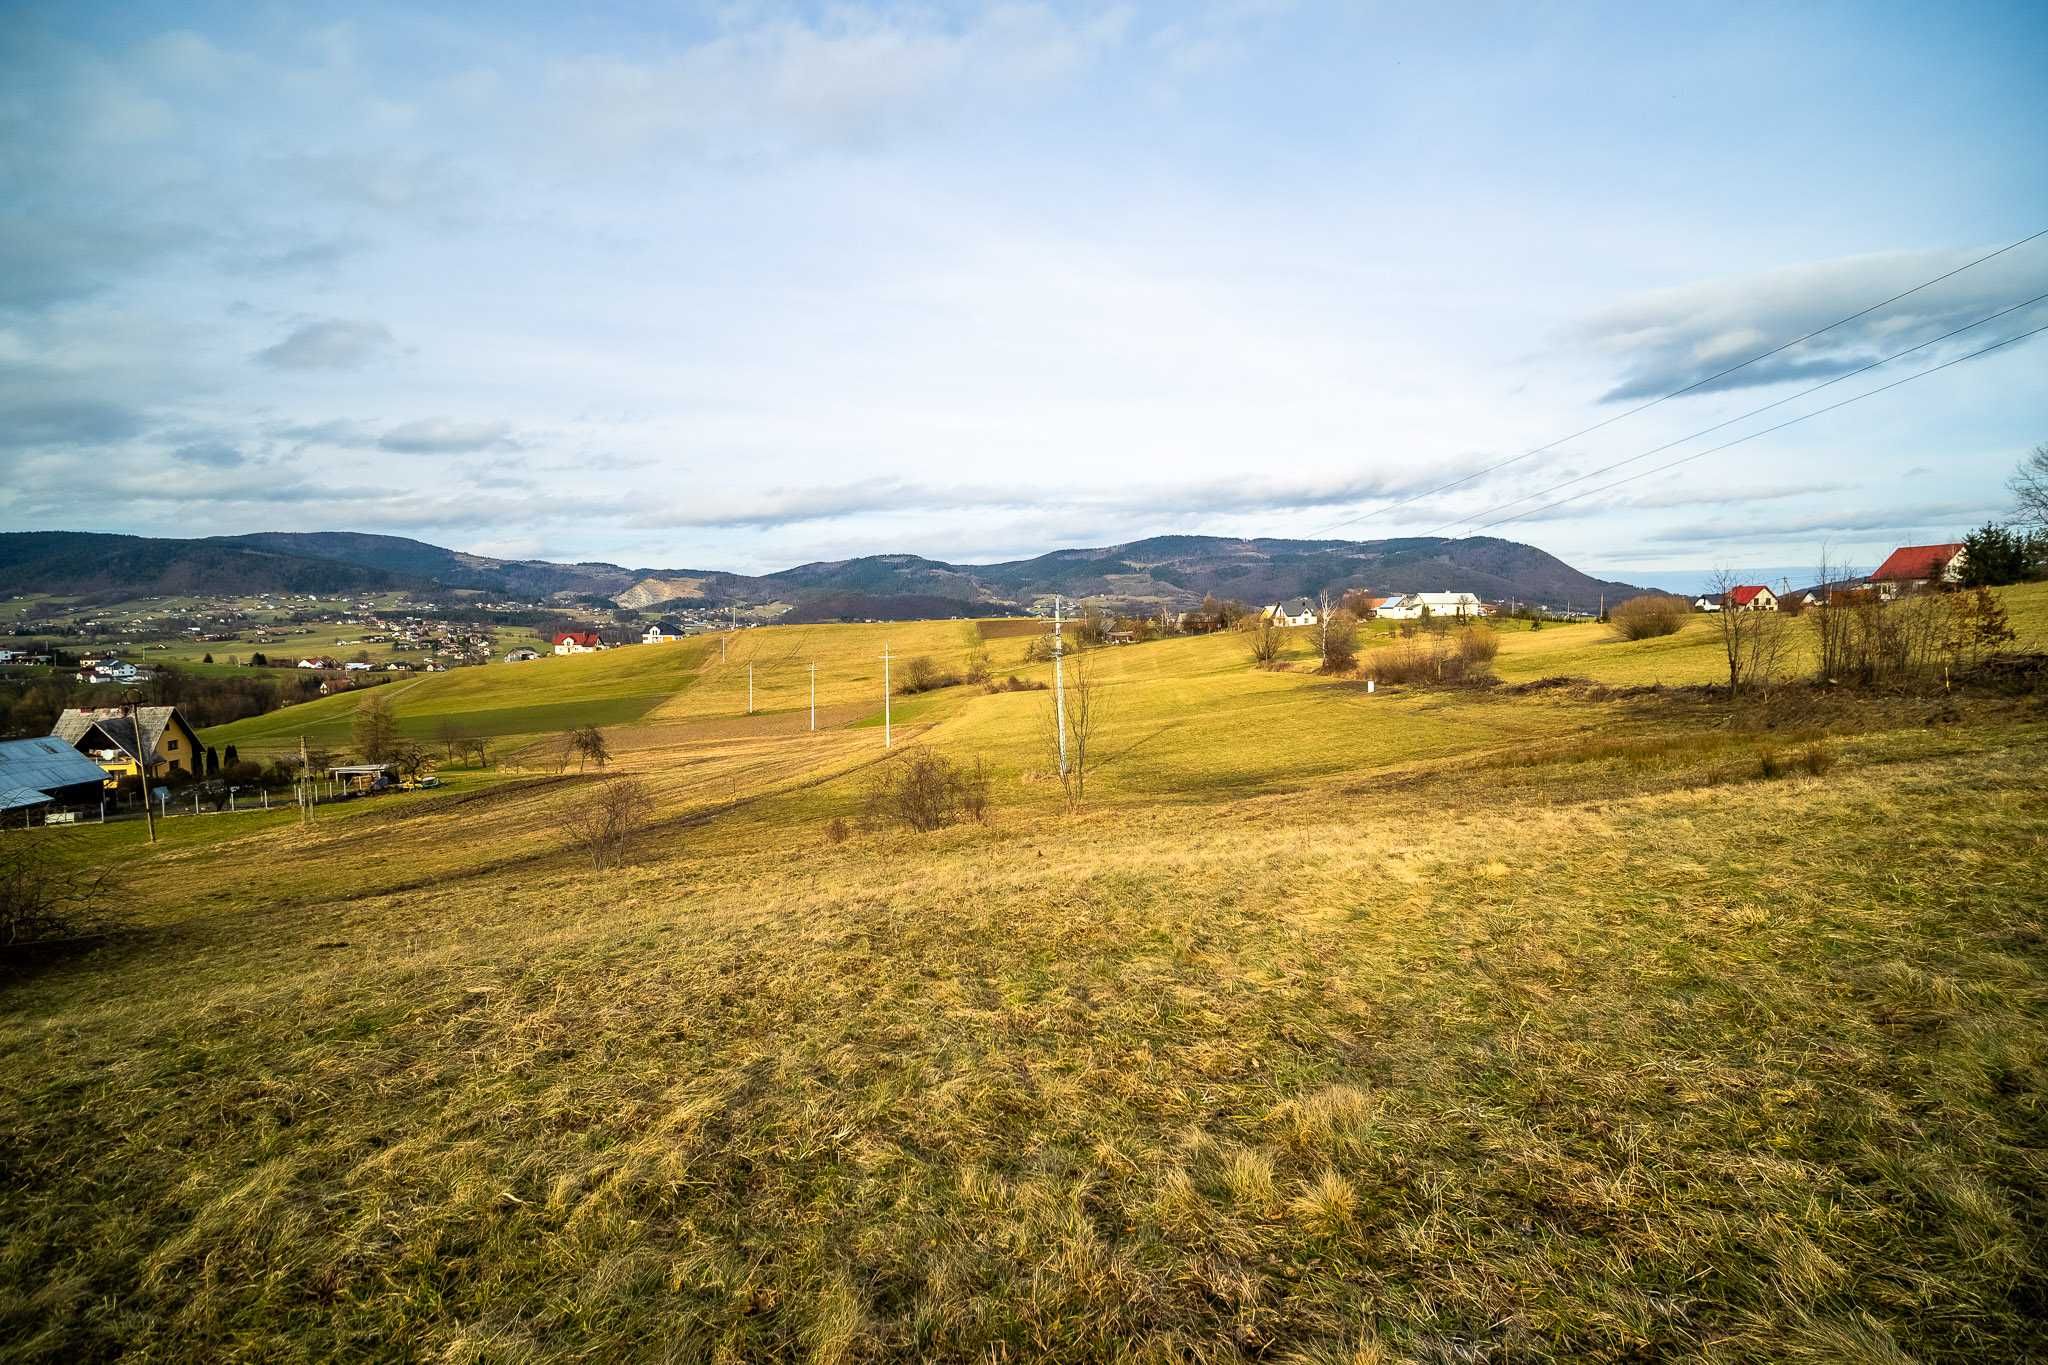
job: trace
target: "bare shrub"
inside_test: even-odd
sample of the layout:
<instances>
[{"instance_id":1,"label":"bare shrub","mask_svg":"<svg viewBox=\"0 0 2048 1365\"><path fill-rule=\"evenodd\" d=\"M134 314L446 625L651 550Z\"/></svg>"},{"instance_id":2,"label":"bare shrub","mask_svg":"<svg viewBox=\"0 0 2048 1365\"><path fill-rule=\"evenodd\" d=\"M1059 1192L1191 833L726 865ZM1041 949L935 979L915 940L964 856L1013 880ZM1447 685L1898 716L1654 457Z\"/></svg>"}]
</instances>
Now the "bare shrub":
<instances>
[{"instance_id":1,"label":"bare shrub","mask_svg":"<svg viewBox=\"0 0 2048 1365\"><path fill-rule=\"evenodd\" d=\"M1798 756L1798 763L1811 776L1821 776L1834 766L1838 757L1834 750L1822 743L1817 741L1808 745Z\"/></svg>"},{"instance_id":2,"label":"bare shrub","mask_svg":"<svg viewBox=\"0 0 2048 1365\"><path fill-rule=\"evenodd\" d=\"M866 812L869 819L878 823L898 823L918 832L930 832L966 818L985 823L990 805L990 774L978 758L972 768L964 768L932 750L916 747L899 762L885 766L868 793Z\"/></svg>"},{"instance_id":3,"label":"bare shrub","mask_svg":"<svg viewBox=\"0 0 2048 1365\"><path fill-rule=\"evenodd\" d=\"M82 937L104 930L97 913L109 892L109 875L105 870L89 871L60 854L59 836L49 831L0 831L0 961L13 950Z\"/></svg>"},{"instance_id":4,"label":"bare shrub","mask_svg":"<svg viewBox=\"0 0 2048 1365\"><path fill-rule=\"evenodd\" d=\"M835 845L844 843L850 836L851 830L846 820L840 816L835 816L824 826L824 835L828 842Z\"/></svg>"},{"instance_id":5,"label":"bare shrub","mask_svg":"<svg viewBox=\"0 0 2048 1365\"><path fill-rule=\"evenodd\" d=\"M1673 635L1682 627L1688 613L1688 606L1683 600L1663 594L1645 594L1624 601L1610 611L1608 624L1612 633L1621 640L1636 641Z\"/></svg>"},{"instance_id":6,"label":"bare shrub","mask_svg":"<svg viewBox=\"0 0 2048 1365\"><path fill-rule=\"evenodd\" d=\"M992 662L988 651L984 649L977 652L970 661L963 680L972 685L984 685L989 683L992 676Z\"/></svg>"},{"instance_id":7,"label":"bare shrub","mask_svg":"<svg viewBox=\"0 0 2048 1365\"><path fill-rule=\"evenodd\" d=\"M625 858L633 839L652 813L653 803L643 783L637 778L612 776L577 791L562 822L572 845L589 854L593 867L615 866Z\"/></svg>"}]
</instances>

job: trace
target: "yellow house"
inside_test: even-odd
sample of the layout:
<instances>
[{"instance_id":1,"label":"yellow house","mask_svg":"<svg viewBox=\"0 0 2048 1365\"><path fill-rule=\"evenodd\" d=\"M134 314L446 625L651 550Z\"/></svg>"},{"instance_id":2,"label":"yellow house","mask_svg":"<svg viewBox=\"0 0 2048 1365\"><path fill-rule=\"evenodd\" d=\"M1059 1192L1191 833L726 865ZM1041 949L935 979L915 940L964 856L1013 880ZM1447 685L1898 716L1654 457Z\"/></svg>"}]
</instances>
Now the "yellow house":
<instances>
[{"instance_id":1,"label":"yellow house","mask_svg":"<svg viewBox=\"0 0 2048 1365\"><path fill-rule=\"evenodd\" d=\"M108 775L108 786L138 773L146 761L148 776L158 779L178 771L193 776L203 775L203 748L193 728L173 706L143 706L132 708L66 709L51 733L96 761Z\"/></svg>"}]
</instances>

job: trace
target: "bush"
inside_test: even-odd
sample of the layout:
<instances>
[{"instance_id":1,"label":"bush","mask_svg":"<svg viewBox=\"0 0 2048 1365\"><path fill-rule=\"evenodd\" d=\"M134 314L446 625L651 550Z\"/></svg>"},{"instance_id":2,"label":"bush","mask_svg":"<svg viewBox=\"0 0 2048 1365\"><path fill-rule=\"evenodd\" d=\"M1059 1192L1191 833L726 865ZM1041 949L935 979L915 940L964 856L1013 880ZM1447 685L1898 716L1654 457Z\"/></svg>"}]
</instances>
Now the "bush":
<instances>
[{"instance_id":1,"label":"bush","mask_svg":"<svg viewBox=\"0 0 2048 1365\"><path fill-rule=\"evenodd\" d=\"M1811 776L1821 776L1833 767L1838 757L1834 751L1824 744L1815 742L1808 745L1799 756L1799 763Z\"/></svg>"},{"instance_id":2,"label":"bush","mask_svg":"<svg viewBox=\"0 0 2048 1365\"><path fill-rule=\"evenodd\" d=\"M1345 673L1355 668L1358 662L1359 638L1356 618L1346 611L1332 612L1322 632L1321 645L1322 652L1321 671L1325 673Z\"/></svg>"},{"instance_id":3,"label":"bush","mask_svg":"<svg viewBox=\"0 0 2048 1365\"><path fill-rule=\"evenodd\" d=\"M1459 632L1457 640L1457 655L1464 667L1464 673L1468 676L1483 673L1499 652L1499 639L1493 630L1485 626L1468 625Z\"/></svg>"},{"instance_id":4,"label":"bush","mask_svg":"<svg viewBox=\"0 0 2048 1365\"><path fill-rule=\"evenodd\" d=\"M1610 611L1608 625L1617 638L1627 641L1635 641L1673 635L1681 629L1689 611L1687 604L1680 599L1662 594L1645 594L1624 601Z\"/></svg>"},{"instance_id":5,"label":"bush","mask_svg":"<svg viewBox=\"0 0 2048 1365\"><path fill-rule=\"evenodd\" d=\"M885 768L868 794L867 816L876 823L899 823L919 832L930 832L965 818L985 823L990 805L990 775L980 758L968 769L929 749L915 749L902 761Z\"/></svg>"},{"instance_id":6,"label":"bush","mask_svg":"<svg viewBox=\"0 0 2048 1365\"><path fill-rule=\"evenodd\" d=\"M1049 685L1045 681L1027 680L1013 673L1005 679L989 681L986 685L986 690L992 694L1010 692L1041 691L1048 690Z\"/></svg>"},{"instance_id":7,"label":"bush","mask_svg":"<svg viewBox=\"0 0 2048 1365\"><path fill-rule=\"evenodd\" d=\"M824 833L828 842L835 845L844 843L850 835L850 828L844 817L836 816L825 825Z\"/></svg>"},{"instance_id":8,"label":"bush","mask_svg":"<svg viewBox=\"0 0 2048 1365\"><path fill-rule=\"evenodd\" d=\"M1466 626L1454 636L1423 634L1404 638L1366 655L1360 671L1375 682L1393 684L1458 684L1489 677L1491 660L1498 654L1499 640L1491 629L1481 626Z\"/></svg>"},{"instance_id":9,"label":"bush","mask_svg":"<svg viewBox=\"0 0 2048 1365\"><path fill-rule=\"evenodd\" d=\"M919 656L909 660L905 667L903 679L896 687L898 695L913 695L959 684L962 680L958 675L946 672L928 656Z\"/></svg>"},{"instance_id":10,"label":"bush","mask_svg":"<svg viewBox=\"0 0 2048 1365\"><path fill-rule=\"evenodd\" d=\"M640 779L610 776L578 790L562 823L573 845L588 853L594 867L612 866L623 860L635 835L652 812L653 803Z\"/></svg>"}]
</instances>

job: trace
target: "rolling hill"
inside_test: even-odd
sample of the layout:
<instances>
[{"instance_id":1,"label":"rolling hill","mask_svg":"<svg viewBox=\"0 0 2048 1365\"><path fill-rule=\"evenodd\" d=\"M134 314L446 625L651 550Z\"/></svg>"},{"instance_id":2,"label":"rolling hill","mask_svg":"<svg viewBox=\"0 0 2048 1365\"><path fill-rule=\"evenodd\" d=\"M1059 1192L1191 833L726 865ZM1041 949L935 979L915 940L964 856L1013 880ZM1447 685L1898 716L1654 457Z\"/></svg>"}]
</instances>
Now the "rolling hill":
<instances>
[{"instance_id":1,"label":"rolling hill","mask_svg":"<svg viewBox=\"0 0 2048 1365\"><path fill-rule=\"evenodd\" d=\"M1629 584L1590 577L1537 547L1495 538L1415 537L1367 541L1159 537L1108 547L1060 549L1029 559L974 565L895 554L808 563L758 577L715 570L630 568L605 562L565 563L490 558L400 537L341 532L269 533L187 540L66 532L0 533L0 585L19 591L139 596L178 592L346 591L397 587L472 591L527 600L595 595L638 610L665 606L792 603L800 620L930 614L929 602L943 601L946 613L1011 611L1056 593L1106 606L1187 607L1210 595L1259 602L1357 586L1383 592L1471 591L1489 600L1519 598L1553 606L1584 605L1641 591Z\"/></svg>"}]
</instances>

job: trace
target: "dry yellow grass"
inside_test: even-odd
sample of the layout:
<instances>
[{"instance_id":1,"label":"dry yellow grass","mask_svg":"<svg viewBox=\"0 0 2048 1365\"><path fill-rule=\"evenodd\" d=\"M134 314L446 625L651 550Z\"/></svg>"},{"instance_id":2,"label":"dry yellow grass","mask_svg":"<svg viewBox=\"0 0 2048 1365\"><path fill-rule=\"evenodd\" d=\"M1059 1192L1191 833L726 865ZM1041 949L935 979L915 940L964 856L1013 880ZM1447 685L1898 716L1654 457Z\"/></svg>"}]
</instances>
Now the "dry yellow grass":
<instances>
[{"instance_id":1,"label":"dry yellow grass","mask_svg":"<svg viewBox=\"0 0 2048 1365\"><path fill-rule=\"evenodd\" d=\"M383 1355L424 1358L1241 1359L2021 1358L2047 1350L2039 1114L2048 1098L2048 813L2038 798L2048 727L2035 701L1912 699L1730 709L1692 698L1404 691L1252 669L1227 637L1108 650L1094 660L1112 703L1108 766L1078 815L1055 802L1035 724L1045 696L952 689L903 706L900 739L991 763L998 805L990 825L825 838L827 820L856 815L881 738L859 696L836 697L826 733L729 713L731 664L615 736L616 764L656 792L659 817L624 869L595 875L561 836L559 815L596 777L466 773L452 792L326 811L309 834L279 816L175 822L153 856L130 826L80 832L78 850L130 859L137 932L9 984L0 1024L0 1338L20 1358ZM1824 776L1762 777L1762 759L1819 741L1840 761Z\"/></svg>"}]
</instances>

